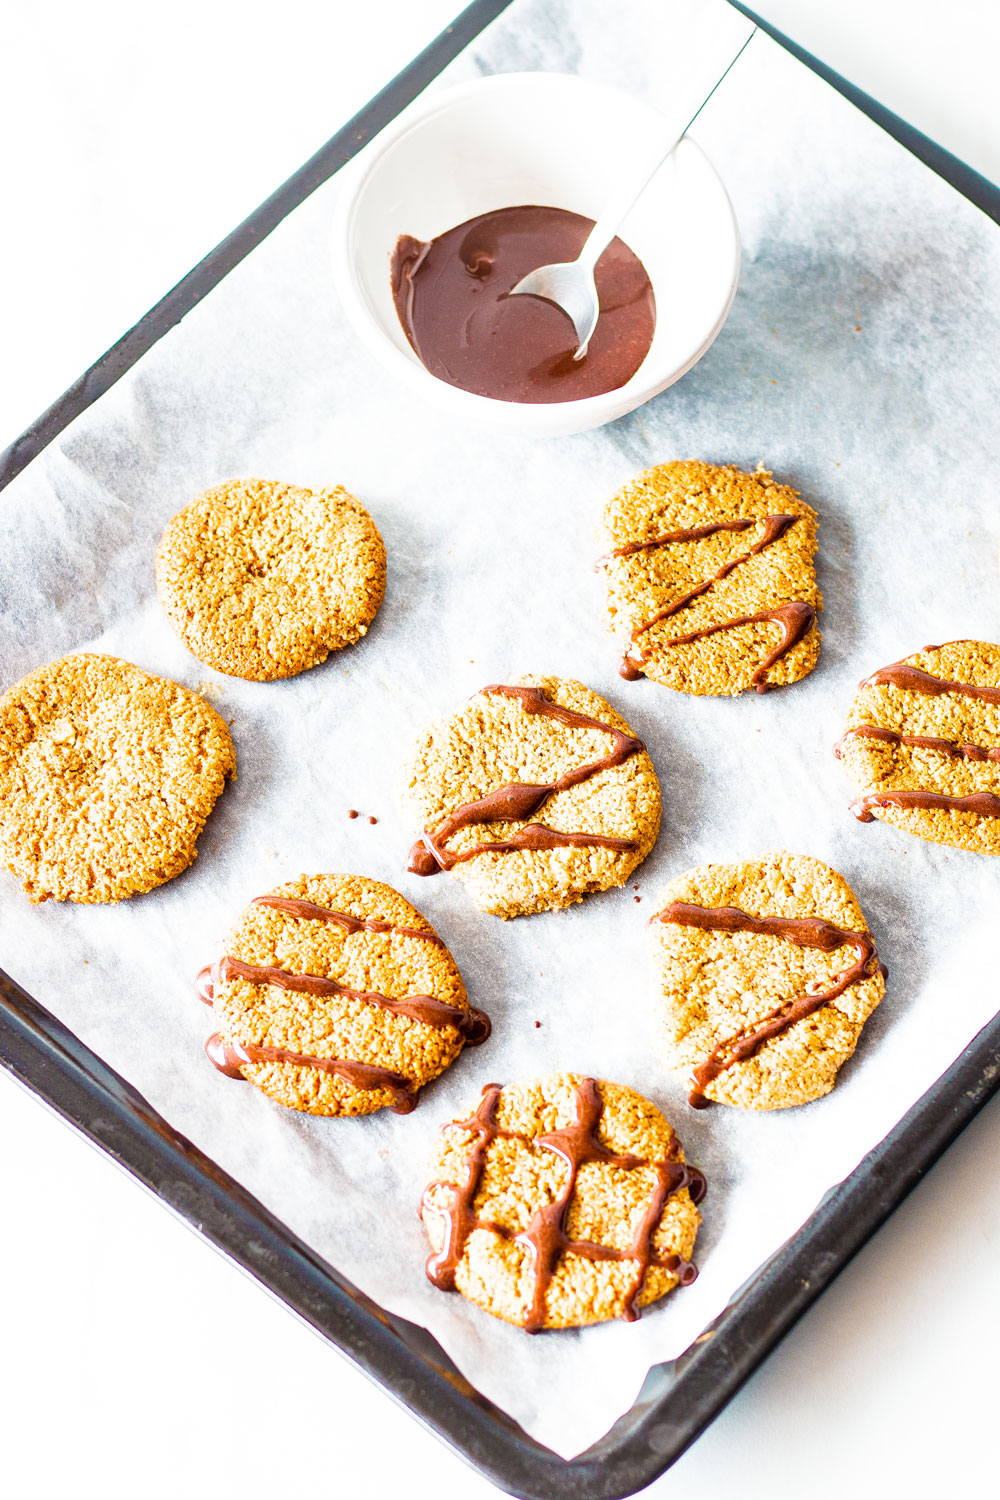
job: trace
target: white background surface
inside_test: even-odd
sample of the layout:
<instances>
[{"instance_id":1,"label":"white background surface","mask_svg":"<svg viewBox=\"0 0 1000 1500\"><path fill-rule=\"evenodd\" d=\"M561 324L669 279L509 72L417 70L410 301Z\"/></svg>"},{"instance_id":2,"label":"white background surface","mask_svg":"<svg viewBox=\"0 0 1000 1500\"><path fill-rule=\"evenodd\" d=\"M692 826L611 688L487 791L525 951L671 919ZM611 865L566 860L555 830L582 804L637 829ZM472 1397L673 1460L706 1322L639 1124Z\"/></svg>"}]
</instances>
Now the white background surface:
<instances>
[{"instance_id":1,"label":"white background surface","mask_svg":"<svg viewBox=\"0 0 1000 1500\"><path fill-rule=\"evenodd\" d=\"M0 1250L5 1299L0 1425L9 1493L265 1495L290 1486L367 1498L404 1479L414 1499L492 1492L340 1360L5 1079L0 1080L0 1201L6 1230ZM15 6L10 74L0 106L5 234L0 249L5 358L0 376L0 442L6 442L450 18L451 0L371 3L360 17L343 5L264 7L184 4L135 10L98 0L83 8ZM980 1484L991 1494L992 1334L1000 1304L994 1278L1000 1193L997 1107L989 1108L700 1442L652 1491L660 1497L731 1490L756 1496L922 1494ZM1000 131L992 69L1000 27L993 5L786 0L761 6L766 16L983 172L1000 178Z\"/></svg>"}]
</instances>

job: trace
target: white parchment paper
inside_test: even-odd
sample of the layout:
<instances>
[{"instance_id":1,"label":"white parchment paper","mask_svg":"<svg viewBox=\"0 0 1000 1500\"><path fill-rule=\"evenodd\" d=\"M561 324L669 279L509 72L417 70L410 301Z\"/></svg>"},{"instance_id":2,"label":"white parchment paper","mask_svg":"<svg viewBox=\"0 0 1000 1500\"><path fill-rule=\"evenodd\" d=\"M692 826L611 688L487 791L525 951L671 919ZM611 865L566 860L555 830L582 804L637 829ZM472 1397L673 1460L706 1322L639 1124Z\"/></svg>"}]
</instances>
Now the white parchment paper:
<instances>
[{"instance_id":1,"label":"white parchment paper","mask_svg":"<svg viewBox=\"0 0 1000 1500\"><path fill-rule=\"evenodd\" d=\"M0 962L161 1111L368 1294L431 1330L475 1385L566 1456L595 1440L633 1400L649 1365L678 1353L941 1072L995 1010L995 863L854 821L832 747L860 676L934 639L1000 637L996 486L1000 240L996 227L807 71L759 37L694 130L728 185L742 226L745 268L733 312L717 344L682 382L630 417L594 434L533 443L450 428L381 372L346 327L328 277L328 234L337 181L319 191L0 496L3 683L72 648L108 650L203 691L232 724L240 773L208 823L193 870L156 892L113 907L30 906L12 877L0 878ZM529 1339L426 1283L424 1237L415 1212L424 1160L436 1127L476 1100L483 1083L570 1068L632 1084L661 1105L710 1183L697 1255L701 1278L637 1323ZM215 1073L201 1052L208 1019L190 984L248 898L301 871L354 871L393 883L424 911L455 952L474 1001L494 1016L494 1037L428 1089L416 1115L340 1122L299 1117ZM742 858L779 846L820 857L842 871L857 892L890 970L889 991L832 1097L804 1109L758 1117L717 1107L696 1115L650 1057L646 919L663 881L697 862ZM405 873L410 833L395 807L396 764L420 725L480 686L527 670L574 676L608 697L647 741L664 789L661 839L630 889L591 898L570 912L504 923L475 913L455 883ZM685 456L770 468L820 511L824 643L818 670L790 690L733 700L695 699L617 677L615 643L604 632L592 530L605 497L645 464ZM364 643L289 683L247 684L205 670L175 640L154 597L152 552L165 521L205 486L245 473L351 489L369 506L386 539L390 568L387 601ZM648 0L583 0L520 0L440 81L532 66L597 75L662 101L664 81L683 76L679 12ZM350 805L380 819L348 821Z\"/></svg>"}]
</instances>

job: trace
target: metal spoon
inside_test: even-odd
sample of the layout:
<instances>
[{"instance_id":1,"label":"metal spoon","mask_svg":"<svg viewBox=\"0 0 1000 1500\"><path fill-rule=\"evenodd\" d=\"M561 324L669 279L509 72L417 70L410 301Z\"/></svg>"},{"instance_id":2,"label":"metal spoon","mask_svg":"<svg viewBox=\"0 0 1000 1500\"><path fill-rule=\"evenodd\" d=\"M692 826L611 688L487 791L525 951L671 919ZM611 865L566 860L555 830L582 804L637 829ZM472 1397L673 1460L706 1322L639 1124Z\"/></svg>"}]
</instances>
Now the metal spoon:
<instances>
[{"instance_id":1,"label":"metal spoon","mask_svg":"<svg viewBox=\"0 0 1000 1500\"><path fill-rule=\"evenodd\" d=\"M601 255L614 238L619 227L654 175L675 149L757 32L755 26L681 132L671 137L669 146L657 155L654 165L644 168L642 180L627 182L612 198L594 225L575 261L549 264L528 273L513 287L508 295L533 295L556 304L572 321L579 343L573 357L577 362L585 356L598 321L600 309L595 279L595 267Z\"/></svg>"}]
</instances>

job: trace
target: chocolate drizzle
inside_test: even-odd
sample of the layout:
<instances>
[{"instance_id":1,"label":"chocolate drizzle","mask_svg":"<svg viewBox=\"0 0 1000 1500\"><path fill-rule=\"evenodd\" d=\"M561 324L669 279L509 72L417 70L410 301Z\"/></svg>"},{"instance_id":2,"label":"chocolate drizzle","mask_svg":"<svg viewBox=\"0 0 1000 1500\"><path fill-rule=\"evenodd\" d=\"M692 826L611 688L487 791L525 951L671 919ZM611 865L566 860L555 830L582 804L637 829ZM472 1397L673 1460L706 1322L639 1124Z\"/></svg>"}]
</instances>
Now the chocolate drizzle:
<instances>
[{"instance_id":1,"label":"chocolate drizzle","mask_svg":"<svg viewBox=\"0 0 1000 1500\"><path fill-rule=\"evenodd\" d=\"M298 898L275 895L264 895L253 898L250 905L276 909L295 917L319 920L342 926L349 935L363 930L429 941L440 947L446 946L432 930L397 926L379 919L364 919Z\"/></svg>"},{"instance_id":2,"label":"chocolate drizzle","mask_svg":"<svg viewBox=\"0 0 1000 1500\"><path fill-rule=\"evenodd\" d=\"M752 1026L744 1028L717 1044L706 1061L692 1069L692 1088L688 1102L695 1108L704 1108L709 1102L703 1090L725 1070L756 1055L761 1046L839 996L855 984L878 973L888 974L879 959L871 933L841 928L821 918L756 917L735 907L707 907L675 900L649 920L684 925L710 931L734 932L741 931L782 938L799 946L829 952L852 945L858 953L855 962L836 976L828 989L791 998L777 1006Z\"/></svg>"},{"instance_id":3,"label":"chocolate drizzle","mask_svg":"<svg viewBox=\"0 0 1000 1500\"><path fill-rule=\"evenodd\" d=\"M702 628L686 635L669 640L665 645L672 646L690 643L718 632L756 623L769 622L778 623L782 628L782 637L777 646L771 650L750 677L757 692L766 692L771 685L764 680L769 669L796 644L815 623L816 612L813 606L801 601L794 601L748 616L744 616Z\"/></svg>"},{"instance_id":4,"label":"chocolate drizzle","mask_svg":"<svg viewBox=\"0 0 1000 1500\"><path fill-rule=\"evenodd\" d=\"M874 821L873 807L896 807L964 812L980 817L1000 818L1000 796L984 791L962 796L956 796L919 789L891 789L884 791L868 790L850 804L850 810L859 821L867 823Z\"/></svg>"},{"instance_id":5,"label":"chocolate drizzle","mask_svg":"<svg viewBox=\"0 0 1000 1500\"><path fill-rule=\"evenodd\" d=\"M518 698L525 713L546 715L569 727L591 729L612 736L612 747L605 756L562 773L554 782L542 784L513 783L500 787L474 802L463 804L434 830L426 830L410 851L408 867L411 873L427 876L487 853L506 853L521 849L544 850L565 847L604 847L628 853L638 847L636 840L579 832L561 832L533 822L502 841L479 843L457 852L445 848L446 841L462 828L494 822L519 821L532 818L551 795L580 784L603 771L623 764L630 756L645 751L644 742L605 723L550 701L538 687L495 684L481 689L482 693Z\"/></svg>"},{"instance_id":6,"label":"chocolate drizzle","mask_svg":"<svg viewBox=\"0 0 1000 1500\"><path fill-rule=\"evenodd\" d=\"M954 693L1000 705L1000 688L943 679L902 661L878 669L859 683L859 688L878 685L891 685L908 691L935 696L946 693Z\"/></svg>"},{"instance_id":7,"label":"chocolate drizzle","mask_svg":"<svg viewBox=\"0 0 1000 1500\"><path fill-rule=\"evenodd\" d=\"M850 810L859 821L869 823L876 820L872 808L898 807L904 809L968 813L977 817L1000 818L1000 796L985 790L962 796L951 795L921 788L879 789L869 788L850 804ZM1000 688L942 678L900 660L878 669L859 684L859 688L880 685L890 685L905 691L934 696L950 693L1000 705ZM907 735L878 726L863 724L850 727L835 750L839 757L844 740L852 735L933 750L947 755L978 761L1000 762L1000 747L982 747L931 736Z\"/></svg>"},{"instance_id":8,"label":"chocolate drizzle","mask_svg":"<svg viewBox=\"0 0 1000 1500\"><path fill-rule=\"evenodd\" d=\"M742 531L760 521L764 523L761 536L744 552L726 562L711 576L665 607L648 620L633 628L619 669L621 677L631 681L642 675L647 661L638 645L639 638L658 624L676 614L780 538L799 517L792 515L775 514L713 523L663 534L648 541L633 543L609 553L607 558L626 557L641 550L659 546L700 540L719 531ZM758 692L766 692L771 685L764 680L767 672L814 626L816 615L814 607L802 601L791 601L774 608L711 625L664 642L665 647L688 644L717 632L757 623L775 622L782 627L782 638L753 674L751 681Z\"/></svg>"},{"instance_id":9,"label":"chocolate drizzle","mask_svg":"<svg viewBox=\"0 0 1000 1500\"><path fill-rule=\"evenodd\" d=\"M215 965L210 964L203 967L198 973L195 980L195 989L199 999L204 1003L211 1006L214 1000L215 970Z\"/></svg>"},{"instance_id":10,"label":"chocolate drizzle","mask_svg":"<svg viewBox=\"0 0 1000 1500\"><path fill-rule=\"evenodd\" d=\"M453 1028L469 1046L481 1045L490 1036L490 1018L476 1007L457 1007L424 994L393 998L374 991L354 990L329 977L291 972L277 967L252 965L232 955L224 955L217 964L204 967L196 977L196 993L206 1003L213 1004L216 984L233 978L317 997L346 997L439 1029ZM386 1090L392 1094L396 1113L409 1113L417 1104L416 1086L407 1078L388 1069L348 1059L320 1058L279 1048L224 1039L216 1032L206 1043L206 1052L213 1064L228 1077L242 1078L242 1067L248 1063L286 1063L328 1072L344 1079L358 1089ZM278 909L296 918L328 921L344 927L348 935L364 930L426 940L444 948L442 941L432 931L398 926L376 919L364 919L298 898L267 895L255 898L250 905Z\"/></svg>"},{"instance_id":11,"label":"chocolate drizzle","mask_svg":"<svg viewBox=\"0 0 1000 1500\"><path fill-rule=\"evenodd\" d=\"M226 1041L216 1032L206 1040L205 1049L210 1060L227 1077L242 1078L242 1067L248 1064L280 1063L317 1069L340 1077L359 1090L387 1090L393 1097L392 1111L406 1115L417 1106L417 1090L407 1078L390 1070L356 1061L315 1057L269 1046Z\"/></svg>"},{"instance_id":12,"label":"chocolate drizzle","mask_svg":"<svg viewBox=\"0 0 1000 1500\"><path fill-rule=\"evenodd\" d=\"M867 724L860 724L848 728L836 746L834 752L839 760L844 741L851 737L868 738L910 747L927 749L952 757L960 757L980 762L991 761L1000 762L1000 747L985 748L969 743L960 743L936 736L907 735L889 728Z\"/></svg>"},{"instance_id":13,"label":"chocolate drizzle","mask_svg":"<svg viewBox=\"0 0 1000 1500\"><path fill-rule=\"evenodd\" d=\"M470 1235L480 1228L526 1248L533 1277L532 1298L522 1326L534 1334L544 1325L547 1294L562 1255L569 1253L591 1260L635 1261L635 1272L625 1296L623 1317L630 1322L639 1316L638 1300L650 1265L659 1265L675 1276L681 1285L689 1285L697 1276L696 1267L678 1255L658 1252L652 1243L668 1196L687 1187L695 1204L705 1195L705 1178L697 1169L673 1160L654 1161L633 1155L612 1153L598 1141L596 1133L604 1106L596 1081L586 1077L577 1085L575 1121L569 1126L532 1138L499 1126L495 1117L501 1086L487 1085L474 1116L451 1127L472 1132L473 1138L462 1183L434 1182L424 1189L422 1213L432 1212L444 1219L445 1233L441 1249L428 1258L426 1272L433 1284L443 1290L454 1290L456 1273ZM526 1230L514 1235L501 1225L479 1218L472 1207L483 1176L489 1146L497 1139L515 1139L530 1148L550 1151L560 1156L570 1170L558 1198L536 1210ZM624 1251L589 1241L572 1240L565 1224L581 1166L596 1161L628 1170L651 1167L656 1171L656 1185L630 1245ZM430 1198L449 1188L450 1199L444 1206Z\"/></svg>"},{"instance_id":14,"label":"chocolate drizzle","mask_svg":"<svg viewBox=\"0 0 1000 1500\"><path fill-rule=\"evenodd\" d=\"M470 1008L460 1008L426 995L391 998L380 993L354 990L329 977L290 972L278 967L252 965L230 955L224 955L219 964L219 980L241 979L253 984L274 986L291 992L307 994L316 997L346 997L437 1028L452 1027L461 1033L470 1044L476 1045L486 1040L489 1034L489 1021L483 1012Z\"/></svg>"},{"instance_id":15,"label":"chocolate drizzle","mask_svg":"<svg viewBox=\"0 0 1000 1500\"><path fill-rule=\"evenodd\" d=\"M695 527L681 529L660 534L647 540L633 542L612 550L598 559L595 565L595 570L611 559L632 556L640 551L657 548L661 546L683 543L704 539L721 531L738 532L750 529L759 518L746 517L703 524Z\"/></svg>"}]
</instances>

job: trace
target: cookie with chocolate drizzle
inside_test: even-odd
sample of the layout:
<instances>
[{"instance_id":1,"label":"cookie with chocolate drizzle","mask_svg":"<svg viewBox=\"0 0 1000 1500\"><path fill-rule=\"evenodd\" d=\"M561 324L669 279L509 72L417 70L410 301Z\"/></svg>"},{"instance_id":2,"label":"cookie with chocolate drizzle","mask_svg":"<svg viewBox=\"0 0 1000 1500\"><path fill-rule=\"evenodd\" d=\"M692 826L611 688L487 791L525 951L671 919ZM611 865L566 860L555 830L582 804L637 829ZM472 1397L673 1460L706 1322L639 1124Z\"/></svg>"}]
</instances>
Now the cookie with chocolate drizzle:
<instances>
[{"instance_id":1,"label":"cookie with chocolate drizzle","mask_svg":"<svg viewBox=\"0 0 1000 1500\"><path fill-rule=\"evenodd\" d=\"M655 1033L666 1064L686 1081L690 1104L698 1109L713 1101L750 1109L777 1109L806 1103L831 1091L840 1068L855 1050L865 1021L884 996L886 973L856 898L841 875L816 859L777 851L740 865L704 865L677 878L659 895L650 923L656 991Z\"/></svg>"},{"instance_id":2,"label":"cookie with chocolate drizzle","mask_svg":"<svg viewBox=\"0 0 1000 1500\"><path fill-rule=\"evenodd\" d=\"M531 1332L584 1325L619 1317L634 1321L642 1308L698 1275L691 1260L700 1219L697 1205L705 1194L705 1177L687 1163L676 1137L658 1109L629 1088L573 1074L561 1074L508 1086L487 1085L475 1109L442 1128L431 1157L420 1209L431 1245L426 1275L439 1290L457 1291L491 1314Z\"/></svg>"},{"instance_id":3,"label":"cookie with chocolate drizzle","mask_svg":"<svg viewBox=\"0 0 1000 1500\"><path fill-rule=\"evenodd\" d=\"M961 640L923 649L876 671L862 681L836 752L859 793L850 809L861 822L882 821L927 840L986 854L1000 854L1000 646L972 640Z\"/></svg>"},{"instance_id":4,"label":"cookie with chocolate drizzle","mask_svg":"<svg viewBox=\"0 0 1000 1500\"><path fill-rule=\"evenodd\" d=\"M753 474L692 460L660 464L639 474L609 501L600 528L605 550L596 567L605 574L611 629L623 633L622 676L631 681L643 675L674 689L698 695L731 695L753 688L759 693L803 678L817 664L820 641L815 612L823 605L815 580L816 514L791 488L777 484L763 468Z\"/></svg>"},{"instance_id":5,"label":"cookie with chocolate drizzle","mask_svg":"<svg viewBox=\"0 0 1000 1500\"><path fill-rule=\"evenodd\" d=\"M609 704L576 681L531 676L483 688L450 717L430 725L414 747L407 764L404 803L422 833L410 852L409 871L425 876L444 870L465 884L479 909L505 917L565 908L588 893L622 885L653 846L659 827L661 806L658 780L644 745Z\"/></svg>"},{"instance_id":6,"label":"cookie with chocolate drizzle","mask_svg":"<svg viewBox=\"0 0 1000 1500\"><path fill-rule=\"evenodd\" d=\"M415 1108L419 1090L452 1063L464 1046L485 1042L491 1028L484 1013L470 1006L459 971L448 949L419 912L391 887L362 877L339 875L304 876L252 900L225 941L222 958L198 974L198 996L213 1007L217 1030L205 1045L210 1060L226 1076L246 1079L282 1105L317 1115L359 1115L387 1107L404 1114Z\"/></svg>"}]
</instances>

